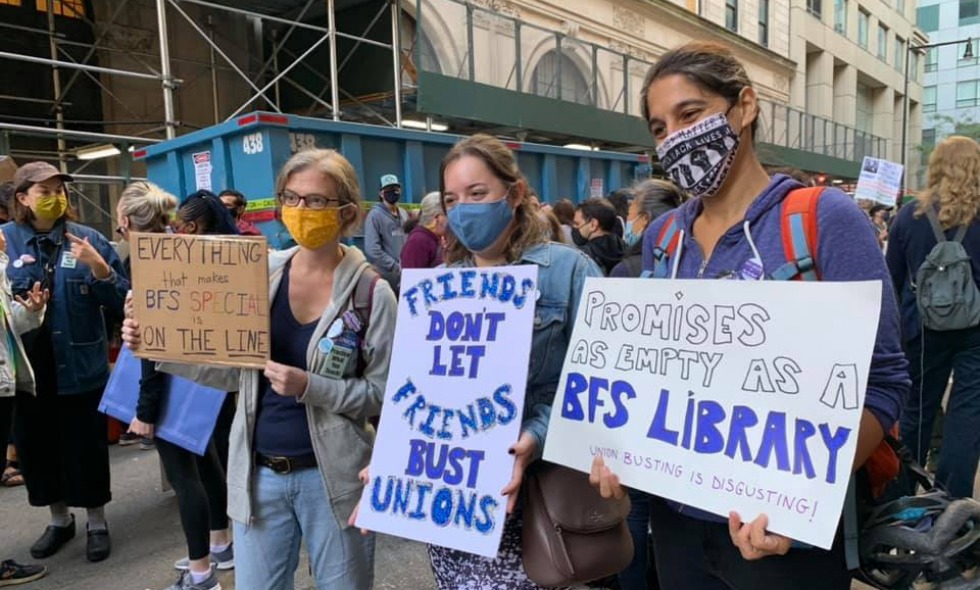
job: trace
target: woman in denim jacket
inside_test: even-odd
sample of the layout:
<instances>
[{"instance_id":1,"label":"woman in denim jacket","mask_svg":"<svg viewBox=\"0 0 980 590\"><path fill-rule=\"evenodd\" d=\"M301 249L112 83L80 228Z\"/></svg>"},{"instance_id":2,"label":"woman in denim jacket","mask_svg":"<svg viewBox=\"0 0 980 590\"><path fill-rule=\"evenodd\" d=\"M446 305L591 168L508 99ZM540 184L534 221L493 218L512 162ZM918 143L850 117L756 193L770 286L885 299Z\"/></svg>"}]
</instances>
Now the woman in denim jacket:
<instances>
[{"instance_id":1,"label":"woman in denim jacket","mask_svg":"<svg viewBox=\"0 0 980 590\"><path fill-rule=\"evenodd\" d=\"M503 491L509 498L507 509L510 515L506 522L498 556L492 559L431 545L429 552L435 578L440 588L446 590L505 588L509 590L525 590L539 588L525 574L522 562L522 516L517 501L525 468L541 457L551 410L586 277L599 277L603 275L594 263L574 247L549 242L549 227L536 215L527 198L529 189L511 150L498 140L486 135L476 135L457 143L442 161L442 201L455 239L445 253L446 265L483 267L514 264L535 264L539 268L537 297L526 394L520 438L509 450L515 457L513 477Z\"/></svg>"},{"instance_id":2,"label":"woman in denim jacket","mask_svg":"<svg viewBox=\"0 0 980 590\"><path fill-rule=\"evenodd\" d=\"M7 271L14 295L25 295L38 281L51 297L42 326L24 336L24 347L36 377L36 395L18 388L14 430L30 505L49 507L51 522L30 551L36 560L52 556L77 533L69 505L87 509L87 559L94 562L107 559L112 549L103 507L111 500L109 459L106 416L97 410L109 374L108 341L103 314L121 315L129 285L121 261L111 245L99 231L74 222L74 213L69 204L65 184L73 179L46 162L32 162L19 167L14 177L13 222L2 226L11 263Z\"/></svg>"}]
</instances>

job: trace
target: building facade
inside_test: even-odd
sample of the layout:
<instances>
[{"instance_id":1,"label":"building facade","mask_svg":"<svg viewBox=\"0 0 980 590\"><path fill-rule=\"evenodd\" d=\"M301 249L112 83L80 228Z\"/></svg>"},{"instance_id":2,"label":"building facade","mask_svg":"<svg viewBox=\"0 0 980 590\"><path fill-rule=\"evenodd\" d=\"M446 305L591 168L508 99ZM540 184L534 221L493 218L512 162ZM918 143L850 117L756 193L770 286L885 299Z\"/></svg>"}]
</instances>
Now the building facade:
<instances>
[{"instance_id":1,"label":"building facade","mask_svg":"<svg viewBox=\"0 0 980 590\"><path fill-rule=\"evenodd\" d=\"M666 51L696 39L724 43L744 63L763 103L757 143L764 162L844 179L855 178L863 155L900 160L903 129L909 146L919 146L920 124L923 99L917 61L911 64L908 126L902 127L905 61L910 41L919 46L926 40L912 25L913 0L400 0L397 11L385 0L346 0L336 3L336 56L326 41L328 3L305 0L219 0L162 3L167 27L162 27L156 0L52 0L54 19L46 13L47 0L0 0L0 44L9 52L43 58L52 56L48 41L55 30L56 53L103 68L84 74L35 62L3 62L4 67L18 67L0 102L0 117L29 121L47 127L60 104L67 129L161 139L168 127L181 134L251 110L272 110L383 125L395 125L398 105L406 124L463 134L483 131L513 140L652 153L653 144L640 114L642 81L649 68ZM127 159L125 142L118 145L120 156L96 162L79 160L87 138L57 142L50 137L0 134L0 149L22 158L41 156L61 161L71 173L87 171L123 179L143 173L140 163ZM169 41L169 78L160 73L161 29ZM111 221L109 193L102 191L98 209ZM172 88L174 117L164 117L166 89ZM331 56L337 63L336 83L332 81ZM123 69L140 75L118 75Z\"/></svg>"},{"instance_id":2,"label":"building facade","mask_svg":"<svg viewBox=\"0 0 980 590\"><path fill-rule=\"evenodd\" d=\"M728 45L745 65L763 101L760 142L767 163L797 166L814 172L849 178L856 176L855 164L867 155L901 161L905 84L904 73L909 40L918 45L925 41L913 24L914 6L907 0L823 0L674 0L669 2L646 0L472 0L422 0L405 6L412 24L402 37L420 40L411 48L422 73L418 100L421 111L475 115L473 107L457 110L426 91L426 81L443 91L455 84L434 84L432 75L533 96L556 98L627 115L639 115L639 92L645 71L663 52L692 40L712 40ZM921 62L912 53L906 145L917 146L921 132ZM616 126L598 117L592 134L585 125L570 133L608 145L642 143L637 137L619 135ZM507 116L481 111L476 118L512 123ZM533 123L531 127L558 132L544 124ZM534 112L532 100L521 111ZM520 107L519 102L494 103Z\"/></svg>"},{"instance_id":3,"label":"building facade","mask_svg":"<svg viewBox=\"0 0 980 590\"><path fill-rule=\"evenodd\" d=\"M926 159L935 143L948 135L961 134L980 139L979 127L980 119L980 63L976 57L980 35L980 4L975 0L921 0L918 10L918 25L929 34L930 44L945 44L927 50L924 55L925 67L923 97L924 125L920 150Z\"/></svg>"},{"instance_id":4,"label":"building facade","mask_svg":"<svg viewBox=\"0 0 980 590\"><path fill-rule=\"evenodd\" d=\"M854 139L847 137L843 145L854 158L872 154L871 143L883 140L887 146L880 156L895 161L902 161L903 111L905 105L906 59L909 63L907 131L905 135L906 161L915 162L910 156L921 135L922 97L920 54L909 51L909 44L916 46L925 43L925 36L915 28L915 3L911 0L793 0L791 23L792 36L790 57L796 62L797 70L793 83L792 104L812 115L827 118L856 130ZM833 141L840 144L840 137L821 137L821 129L816 129L811 141Z\"/></svg>"}]
</instances>

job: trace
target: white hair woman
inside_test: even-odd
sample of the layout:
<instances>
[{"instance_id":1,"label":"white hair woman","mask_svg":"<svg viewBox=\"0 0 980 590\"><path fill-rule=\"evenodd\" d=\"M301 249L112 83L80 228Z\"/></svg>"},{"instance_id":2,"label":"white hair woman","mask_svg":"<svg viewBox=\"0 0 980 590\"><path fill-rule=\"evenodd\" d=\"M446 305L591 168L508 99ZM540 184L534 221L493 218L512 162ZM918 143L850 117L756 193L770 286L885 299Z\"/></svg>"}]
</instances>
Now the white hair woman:
<instances>
[{"instance_id":1,"label":"white hair woman","mask_svg":"<svg viewBox=\"0 0 980 590\"><path fill-rule=\"evenodd\" d=\"M440 238L445 235L447 222L445 213L442 208L441 197L438 192L431 192L424 197L420 205L419 220L418 225L410 232L401 254L401 265L403 269L410 268L433 268L442 264L442 250L440 246Z\"/></svg>"}]
</instances>

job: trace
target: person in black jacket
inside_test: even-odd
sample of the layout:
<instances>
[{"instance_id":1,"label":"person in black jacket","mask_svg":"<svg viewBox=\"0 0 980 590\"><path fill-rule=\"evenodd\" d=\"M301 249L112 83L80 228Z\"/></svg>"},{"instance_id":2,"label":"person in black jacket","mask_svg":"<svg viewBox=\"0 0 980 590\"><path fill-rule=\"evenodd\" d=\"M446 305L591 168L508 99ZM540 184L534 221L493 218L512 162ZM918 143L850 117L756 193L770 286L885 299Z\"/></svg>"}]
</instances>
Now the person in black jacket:
<instances>
[{"instance_id":1,"label":"person in black jacket","mask_svg":"<svg viewBox=\"0 0 980 590\"><path fill-rule=\"evenodd\" d=\"M615 209L608 203L600 199L590 199L578 205L574 216L573 239L583 252L595 261L607 276L613 268L624 258L624 242L616 233L617 217Z\"/></svg>"},{"instance_id":2,"label":"person in black jacket","mask_svg":"<svg viewBox=\"0 0 980 590\"><path fill-rule=\"evenodd\" d=\"M168 590L206 590L220 587L213 568L230 569L234 564L227 510L227 491L225 475L227 456L227 431L223 434L217 424L211 441L203 457L160 438L155 443L166 475L177 494L179 511L188 549L188 557L177 561L174 566L183 573ZM151 183L138 181L122 192L117 211L120 232L125 238L131 231L158 233L168 231L171 214L177 206L177 199ZM210 193L202 192L191 196L177 213L178 223L184 232L197 234L238 233L233 220L217 197ZM155 361L141 360L140 392L135 416L130 425L130 431L141 436L152 437L169 387L169 376L156 370ZM228 395L217 422L228 422L228 430L234 411L232 395ZM224 436L223 445L217 440Z\"/></svg>"}]
</instances>

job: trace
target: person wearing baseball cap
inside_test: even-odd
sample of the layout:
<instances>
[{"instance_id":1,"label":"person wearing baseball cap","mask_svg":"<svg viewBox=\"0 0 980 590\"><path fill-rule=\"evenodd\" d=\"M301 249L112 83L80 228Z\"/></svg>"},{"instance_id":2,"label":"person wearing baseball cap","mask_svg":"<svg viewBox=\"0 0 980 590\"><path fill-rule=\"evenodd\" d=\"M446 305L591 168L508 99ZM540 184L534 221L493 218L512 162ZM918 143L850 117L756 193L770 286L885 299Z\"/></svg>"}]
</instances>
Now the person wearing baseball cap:
<instances>
[{"instance_id":1,"label":"person wearing baseball cap","mask_svg":"<svg viewBox=\"0 0 980 590\"><path fill-rule=\"evenodd\" d=\"M26 355L36 377L34 391L16 388L15 439L31 506L48 506L52 521L30 551L35 559L49 558L75 536L75 519L68 506L87 509L87 558L94 562L106 559L112 550L104 508L111 498L106 416L97 410L109 373L107 338L103 312L122 316L129 285L122 263L108 240L98 231L75 222L75 215L67 199L66 184L73 179L46 162L32 162L19 167L14 175L13 222L2 226L10 262L7 272L14 296L24 297L36 283L51 295L42 325L25 340Z\"/></svg>"},{"instance_id":2,"label":"person wearing baseball cap","mask_svg":"<svg viewBox=\"0 0 980 590\"><path fill-rule=\"evenodd\" d=\"M365 221L364 234L364 252L369 262L375 266L397 295L399 286L401 272L400 257L406 241L404 226L409 218L408 212L398 206L403 191L398 177L393 174L386 174L380 177L379 201L369 212Z\"/></svg>"}]
</instances>

